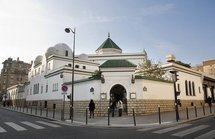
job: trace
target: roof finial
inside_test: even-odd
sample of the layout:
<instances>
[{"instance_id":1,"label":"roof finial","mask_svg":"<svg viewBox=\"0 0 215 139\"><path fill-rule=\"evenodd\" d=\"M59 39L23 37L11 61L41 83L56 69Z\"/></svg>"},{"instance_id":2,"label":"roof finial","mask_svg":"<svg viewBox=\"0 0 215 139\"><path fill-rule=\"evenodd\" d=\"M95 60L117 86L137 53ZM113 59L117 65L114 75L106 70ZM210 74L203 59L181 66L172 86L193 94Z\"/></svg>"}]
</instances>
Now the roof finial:
<instances>
[{"instance_id":1,"label":"roof finial","mask_svg":"<svg viewBox=\"0 0 215 139\"><path fill-rule=\"evenodd\" d=\"M108 38L110 38L110 32L108 32Z\"/></svg>"}]
</instances>

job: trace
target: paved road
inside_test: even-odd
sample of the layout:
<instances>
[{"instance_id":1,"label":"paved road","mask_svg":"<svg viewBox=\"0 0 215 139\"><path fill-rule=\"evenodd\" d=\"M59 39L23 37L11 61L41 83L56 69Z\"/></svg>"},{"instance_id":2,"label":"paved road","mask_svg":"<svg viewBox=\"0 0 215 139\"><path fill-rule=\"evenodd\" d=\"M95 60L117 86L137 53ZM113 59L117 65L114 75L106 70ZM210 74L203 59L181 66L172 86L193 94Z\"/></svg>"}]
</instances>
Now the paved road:
<instances>
[{"instance_id":1,"label":"paved road","mask_svg":"<svg viewBox=\"0 0 215 139\"><path fill-rule=\"evenodd\" d=\"M215 116L210 116L210 117L194 121L186 122L187 123L175 124L170 126L166 126L160 127L138 129L137 131L141 133L142 135L151 139L157 139L159 135L159 138L164 139L168 138L169 139L177 139L181 138L186 139L215 139L215 124L214 119L215 121Z\"/></svg>"},{"instance_id":2,"label":"paved road","mask_svg":"<svg viewBox=\"0 0 215 139\"><path fill-rule=\"evenodd\" d=\"M164 125L152 127L141 127L143 128L137 127L124 128L104 127L82 126L76 126L62 122L53 121L24 114L0 108L0 139L24 139L22 138L31 139L87 139L91 138L96 139L121 139L119 138L128 139L132 138L135 139L157 139L158 137L162 139L171 138L176 139L181 138L186 139L190 138L203 139L210 139L210 137L215 137L215 127L214 116L200 120L192 122L182 124Z\"/></svg>"}]
</instances>

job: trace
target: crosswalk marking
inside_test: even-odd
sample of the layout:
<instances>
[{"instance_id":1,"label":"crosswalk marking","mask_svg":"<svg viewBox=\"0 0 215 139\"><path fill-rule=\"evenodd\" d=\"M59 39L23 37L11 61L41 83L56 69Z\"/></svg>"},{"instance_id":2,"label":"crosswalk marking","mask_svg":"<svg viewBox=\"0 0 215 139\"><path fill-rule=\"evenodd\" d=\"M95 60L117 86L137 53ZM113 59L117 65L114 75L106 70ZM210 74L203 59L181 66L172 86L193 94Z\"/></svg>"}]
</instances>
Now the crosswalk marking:
<instances>
[{"instance_id":1,"label":"crosswalk marking","mask_svg":"<svg viewBox=\"0 0 215 139\"><path fill-rule=\"evenodd\" d=\"M60 127L62 126L58 125L46 122L42 121L35 121L38 123L52 127L57 128L55 127Z\"/></svg>"},{"instance_id":2,"label":"crosswalk marking","mask_svg":"<svg viewBox=\"0 0 215 139\"><path fill-rule=\"evenodd\" d=\"M206 128L210 126L207 125L202 125L195 127L191 128L178 132L174 134L172 134L173 136L182 137L193 133Z\"/></svg>"},{"instance_id":3,"label":"crosswalk marking","mask_svg":"<svg viewBox=\"0 0 215 139\"><path fill-rule=\"evenodd\" d=\"M28 130L23 127L12 122L5 122L5 124L6 124L14 129L18 131L23 131Z\"/></svg>"},{"instance_id":4,"label":"crosswalk marking","mask_svg":"<svg viewBox=\"0 0 215 139\"><path fill-rule=\"evenodd\" d=\"M1 127L0 128L0 133L8 132L6 130Z\"/></svg>"},{"instance_id":5,"label":"crosswalk marking","mask_svg":"<svg viewBox=\"0 0 215 139\"><path fill-rule=\"evenodd\" d=\"M180 125L172 127L167 128L160 130L152 132L154 133L161 134L172 131L178 129L192 125L190 124L180 124Z\"/></svg>"},{"instance_id":6,"label":"crosswalk marking","mask_svg":"<svg viewBox=\"0 0 215 139\"><path fill-rule=\"evenodd\" d=\"M197 139L213 139L215 136L215 130L211 130L213 131L210 131L202 135L199 135L201 136L194 138Z\"/></svg>"},{"instance_id":7,"label":"crosswalk marking","mask_svg":"<svg viewBox=\"0 0 215 139\"><path fill-rule=\"evenodd\" d=\"M21 123L29 126L36 129L44 129L44 127L40 126L30 122L26 121L22 122Z\"/></svg>"}]
</instances>

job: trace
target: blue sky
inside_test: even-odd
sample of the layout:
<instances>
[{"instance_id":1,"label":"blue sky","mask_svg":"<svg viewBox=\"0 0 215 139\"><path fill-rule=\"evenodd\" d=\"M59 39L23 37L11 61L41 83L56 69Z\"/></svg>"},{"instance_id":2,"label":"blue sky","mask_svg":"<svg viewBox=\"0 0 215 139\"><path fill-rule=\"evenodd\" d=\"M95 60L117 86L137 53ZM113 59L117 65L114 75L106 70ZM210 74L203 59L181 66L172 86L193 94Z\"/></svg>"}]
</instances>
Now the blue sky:
<instances>
[{"instance_id":1,"label":"blue sky","mask_svg":"<svg viewBox=\"0 0 215 139\"><path fill-rule=\"evenodd\" d=\"M76 54L93 54L96 50L108 36L108 32L110 32L111 39L122 48L124 53L131 53L140 52L146 50L150 59L165 62L165 56L169 54L174 54L178 60L194 65L199 64L206 60L215 59L215 0L107 0L21 0L0 0L0 63L9 57L15 59L18 57L25 62L29 62L35 59L37 55L44 54L48 48L58 43L66 43L71 47L73 42L72 34L68 34L64 32L64 27L76 27Z\"/></svg>"}]
</instances>

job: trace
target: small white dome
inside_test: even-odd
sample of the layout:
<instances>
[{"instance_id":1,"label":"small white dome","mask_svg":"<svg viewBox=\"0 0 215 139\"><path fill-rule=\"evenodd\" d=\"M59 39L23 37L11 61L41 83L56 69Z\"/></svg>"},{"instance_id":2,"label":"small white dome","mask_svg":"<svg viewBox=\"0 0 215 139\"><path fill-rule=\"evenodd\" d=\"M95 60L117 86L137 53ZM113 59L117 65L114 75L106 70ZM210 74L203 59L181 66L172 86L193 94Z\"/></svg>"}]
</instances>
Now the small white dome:
<instances>
[{"instance_id":1,"label":"small white dome","mask_svg":"<svg viewBox=\"0 0 215 139\"><path fill-rule=\"evenodd\" d=\"M43 58L43 56L39 55L35 58L34 63L34 65L37 65L41 63Z\"/></svg>"},{"instance_id":2,"label":"small white dome","mask_svg":"<svg viewBox=\"0 0 215 139\"><path fill-rule=\"evenodd\" d=\"M176 57L172 54L170 54L166 56L166 61L168 62L172 62L176 60Z\"/></svg>"},{"instance_id":3,"label":"small white dome","mask_svg":"<svg viewBox=\"0 0 215 139\"><path fill-rule=\"evenodd\" d=\"M45 57L48 57L52 55L66 56L71 57L72 57L72 51L68 45L64 43L59 43L54 46L49 48L48 48L45 55L47 56Z\"/></svg>"},{"instance_id":4,"label":"small white dome","mask_svg":"<svg viewBox=\"0 0 215 139\"><path fill-rule=\"evenodd\" d=\"M81 59L88 60L88 55L84 54L80 54L79 57Z\"/></svg>"}]
</instances>

